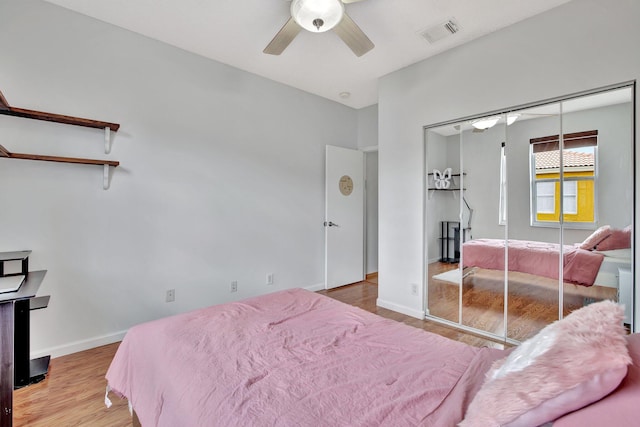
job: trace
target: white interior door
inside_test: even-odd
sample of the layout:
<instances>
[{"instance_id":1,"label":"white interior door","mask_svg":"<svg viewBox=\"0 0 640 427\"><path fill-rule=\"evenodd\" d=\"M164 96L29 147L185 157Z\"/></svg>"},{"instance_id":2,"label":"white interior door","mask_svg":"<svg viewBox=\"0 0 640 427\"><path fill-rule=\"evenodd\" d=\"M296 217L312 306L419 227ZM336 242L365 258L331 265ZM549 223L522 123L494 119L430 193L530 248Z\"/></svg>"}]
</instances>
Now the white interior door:
<instances>
[{"instance_id":1,"label":"white interior door","mask_svg":"<svg viewBox=\"0 0 640 427\"><path fill-rule=\"evenodd\" d=\"M332 146L326 146L326 180L325 189L326 193L325 214L325 287L328 289L364 280L364 153L356 150Z\"/></svg>"}]
</instances>

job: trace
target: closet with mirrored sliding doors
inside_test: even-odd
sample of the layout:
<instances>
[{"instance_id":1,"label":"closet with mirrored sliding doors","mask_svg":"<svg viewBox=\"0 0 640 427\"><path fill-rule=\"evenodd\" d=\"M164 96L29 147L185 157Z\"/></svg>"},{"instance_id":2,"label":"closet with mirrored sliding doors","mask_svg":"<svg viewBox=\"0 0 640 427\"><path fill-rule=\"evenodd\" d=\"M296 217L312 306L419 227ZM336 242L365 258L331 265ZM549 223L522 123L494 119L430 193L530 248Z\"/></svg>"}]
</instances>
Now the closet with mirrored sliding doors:
<instances>
[{"instance_id":1,"label":"closet with mirrored sliding doors","mask_svg":"<svg viewBox=\"0 0 640 427\"><path fill-rule=\"evenodd\" d=\"M634 253L634 83L626 83L588 92L425 127L425 201L424 210L425 310L428 318L500 341L516 343L527 339L552 322L587 304L606 299L624 302L626 309L625 323L633 331Z\"/></svg>"}]
</instances>

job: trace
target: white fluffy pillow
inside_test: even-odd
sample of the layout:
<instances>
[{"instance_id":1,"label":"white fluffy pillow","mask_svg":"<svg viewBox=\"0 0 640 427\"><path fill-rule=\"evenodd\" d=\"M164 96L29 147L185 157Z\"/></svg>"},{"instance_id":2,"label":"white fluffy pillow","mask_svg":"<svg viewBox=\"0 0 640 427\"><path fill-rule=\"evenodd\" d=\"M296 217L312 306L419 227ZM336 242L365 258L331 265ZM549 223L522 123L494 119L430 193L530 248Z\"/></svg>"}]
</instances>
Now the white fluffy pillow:
<instances>
[{"instance_id":1,"label":"white fluffy pillow","mask_svg":"<svg viewBox=\"0 0 640 427\"><path fill-rule=\"evenodd\" d=\"M507 357L494 363L481 389L474 398L460 426L468 427L509 426L537 426L556 419L562 415L587 405L605 396L615 389L626 375L627 365L631 362L626 345L625 330L622 324L624 313L621 306L611 301L603 301L582 308L572 313L564 319L547 326L534 337L524 342Z\"/></svg>"}]
</instances>

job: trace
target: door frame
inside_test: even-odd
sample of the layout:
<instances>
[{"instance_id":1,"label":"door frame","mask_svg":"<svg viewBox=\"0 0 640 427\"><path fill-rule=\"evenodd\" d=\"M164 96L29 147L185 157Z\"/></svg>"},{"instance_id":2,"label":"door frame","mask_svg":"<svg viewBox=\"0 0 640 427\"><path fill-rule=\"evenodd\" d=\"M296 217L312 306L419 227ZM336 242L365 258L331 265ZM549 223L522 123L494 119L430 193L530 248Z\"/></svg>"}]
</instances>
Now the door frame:
<instances>
[{"instance_id":1,"label":"door frame","mask_svg":"<svg viewBox=\"0 0 640 427\"><path fill-rule=\"evenodd\" d=\"M365 279L366 279L368 267L368 257L369 253L368 246L369 240L368 229L369 223L368 219L369 219L368 203L369 177L367 173L368 169L368 158L367 154L372 153L378 153L379 151L377 144L376 146L371 146L361 147L358 149L364 153L364 181L365 185L364 204L364 252L364 267L363 265Z\"/></svg>"},{"instance_id":2,"label":"door frame","mask_svg":"<svg viewBox=\"0 0 640 427\"><path fill-rule=\"evenodd\" d=\"M365 259L366 255L365 246L365 207L366 193L365 170L365 155L362 149L328 144L325 147L325 195L324 218L324 233L325 237L324 254L324 289L329 290L360 281L364 280L365 276ZM362 256L361 263L359 267L359 275L362 279L333 286L335 277L331 276L331 286L330 283L330 271L336 271L329 266L338 264L330 261L329 250L329 227L331 227L333 220L342 221L340 218L332 218L328 211L329 207L329 195L334 193L330 192L329 187L329 148L343 150L347 158L352 153L359 153L358 167L360 174L354 181L354 189L356 188L358 180L362 188L362 194L351 193L352 196L360 195L361 199L359 209L361 209L362 215L360 219L362 227L359 232L361 233L360 252ZM355 276L356 266L351 263L341 265L348 265L352 272ZM345 203L355 206L359 203L355 200ZM335 161L339 163L341 155L336 153ZM348 239L347 242L354 243L357 241ZM334 209L341 204L336 202ZM330 259L335 260L333 255ZM345 280L344 276L340 281ZM347 163L352 161L348 159ZM339 195L338 199L342 200ZM355 244L352 248L357 247ZM338 214L341 212L333 212ZM353 218L357 218L356 214ZM333 246L334 250L337 247ZM355 178L357 176L351 175ZM338 224L333 224L339 226Z\"/></svg>"},{"instance_id":3,"label":"door frame","mask_svg":"<svg viewBox=\"0 0 640 427\"><path fill-rule=\"evenodd\" d=\"M369 256L368 243L369 239L367 231L369 223L368 218L369 211L367 206L368 204L368 188L369 190L368 182L369 178L367 174L367 154L370 153L379 151L378 146L369 146L353 148L347 147L341 147L343 148L347 148L362 152L364 154L363 177L364 188L363 207L363 259L362 268L363 278L366 279L368 264L368 254ZM326 236L325 234L324 250L325 256L325 260L323 284L323 288L326 289L327 283L326 264L327 242ZM325 202L325 212L322 216L326 216L326 199Z\"/></svg>"}]
</instances>

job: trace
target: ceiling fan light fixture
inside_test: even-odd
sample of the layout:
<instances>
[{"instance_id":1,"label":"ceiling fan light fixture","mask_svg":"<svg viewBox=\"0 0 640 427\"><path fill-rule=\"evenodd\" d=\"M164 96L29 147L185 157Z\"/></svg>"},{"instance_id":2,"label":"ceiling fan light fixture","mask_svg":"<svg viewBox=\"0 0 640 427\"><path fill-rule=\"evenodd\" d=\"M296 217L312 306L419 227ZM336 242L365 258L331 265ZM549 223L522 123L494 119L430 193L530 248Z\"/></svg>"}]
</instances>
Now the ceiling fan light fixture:
<instances>
[{"instance_id":1,"label":"ceiling fan light fixture","mask_svg":"<svg viewBox=\"0 0 640 427\"><path fill-rule=\"evenodd\" d=\"M325 32L333 28L340 23L344 15L344 6L341 0L293 0L291 4L291 15L296 23L305 29L311 32Z\"/></svg>"},{"instance_id":2,"label":"ceiling fan light fixture","mask_svg":"<svg viewBox=\"0 0 640 427\"><path fill-rule=\"evenodd\" d=\"M506 122L508 126L514 123L520 116L520 114L514 113L512 114L508 114L507 117Z\"/></svg>"},{"instance_id":3,"label":"ceiling fan light fixture","mask_svg":"<svg viewBox=\"0 0 640 427\"><path fill-rule=\"evenodd\" d=\"M498 116L493 116L495 117L490 117L478 119L471 122L471 125L475 128L480 130L484 130L488 129L492 127L499 121L500 117Z\"/></svg>"}]
</instances>

